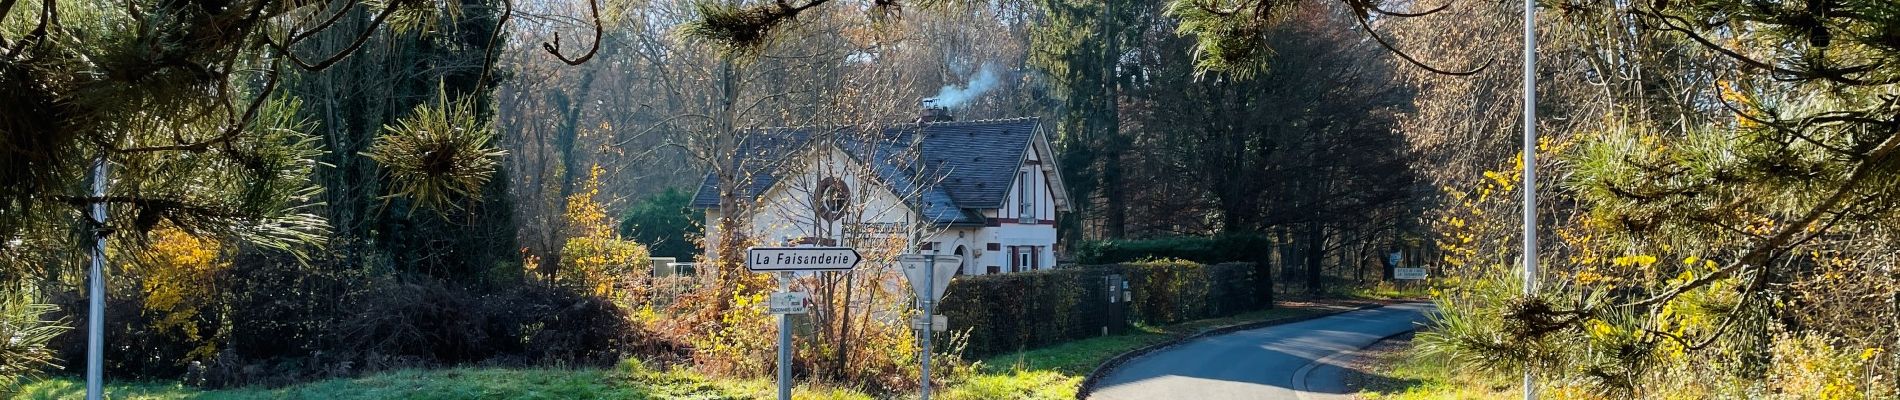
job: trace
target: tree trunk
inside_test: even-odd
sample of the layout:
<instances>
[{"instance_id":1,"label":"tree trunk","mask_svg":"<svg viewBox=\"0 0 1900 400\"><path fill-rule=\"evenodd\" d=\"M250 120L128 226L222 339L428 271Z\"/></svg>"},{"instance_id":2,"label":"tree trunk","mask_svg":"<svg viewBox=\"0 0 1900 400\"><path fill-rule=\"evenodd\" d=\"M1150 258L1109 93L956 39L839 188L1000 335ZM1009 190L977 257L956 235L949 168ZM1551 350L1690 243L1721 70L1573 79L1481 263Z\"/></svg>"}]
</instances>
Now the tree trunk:
<instances>
[{"instance_id":1,"label":"tree trunk","mask_svg":"<svg viewBox=\"0 0 1900 400\"><path fill-rule=\"evenodd\" d=\"M1322 292L1323 284L1322 268L1323 263L1325 236L1323 225L1317 222L1309 222L1308 227L1305 259L1307 287L1309 293L1317 294Z\"/></svg>"}]
</instances>

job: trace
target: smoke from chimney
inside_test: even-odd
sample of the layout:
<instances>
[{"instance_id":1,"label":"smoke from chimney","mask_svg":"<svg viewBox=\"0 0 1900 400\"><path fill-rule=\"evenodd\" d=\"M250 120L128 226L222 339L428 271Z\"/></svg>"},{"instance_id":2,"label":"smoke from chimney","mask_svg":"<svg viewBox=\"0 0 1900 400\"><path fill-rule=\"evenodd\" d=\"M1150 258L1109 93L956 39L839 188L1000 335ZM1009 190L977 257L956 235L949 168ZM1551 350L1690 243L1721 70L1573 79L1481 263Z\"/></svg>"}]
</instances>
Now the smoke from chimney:
<instances>
[{"instance_id":1,"label":"smoke from chimney","mask_svg":"<svg viewBox=\"0 0 1900 400\"><path fill-rule=\"evenodd\" d=\"M933 106L946 108L959 107L965 103L992 89L1000 82L993 65L985 63L968 83L961 87L950 85L943 86L933 99L929 99Z\"/></svg>"}]
</instances>

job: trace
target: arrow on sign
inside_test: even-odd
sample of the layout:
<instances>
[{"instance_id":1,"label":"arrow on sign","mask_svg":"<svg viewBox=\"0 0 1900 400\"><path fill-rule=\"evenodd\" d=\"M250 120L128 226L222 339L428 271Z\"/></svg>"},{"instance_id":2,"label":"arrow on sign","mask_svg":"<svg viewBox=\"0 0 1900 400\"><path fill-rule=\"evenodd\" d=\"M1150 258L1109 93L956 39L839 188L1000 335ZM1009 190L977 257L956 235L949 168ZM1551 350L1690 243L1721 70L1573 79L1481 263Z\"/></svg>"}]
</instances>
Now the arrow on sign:
<instances>
[{"instance_id":1,"label":"arrow on sign","mask_svg":"<svg viewBox=\"0 0 1900 400\"><path fill-rule=\"evenodd\" d=\"M749 270L757 272L790 271L808 271L851 270L862 260L855 249L847 247L754 247L748 249L746 265Z\"/></svg>"}]
</instances>

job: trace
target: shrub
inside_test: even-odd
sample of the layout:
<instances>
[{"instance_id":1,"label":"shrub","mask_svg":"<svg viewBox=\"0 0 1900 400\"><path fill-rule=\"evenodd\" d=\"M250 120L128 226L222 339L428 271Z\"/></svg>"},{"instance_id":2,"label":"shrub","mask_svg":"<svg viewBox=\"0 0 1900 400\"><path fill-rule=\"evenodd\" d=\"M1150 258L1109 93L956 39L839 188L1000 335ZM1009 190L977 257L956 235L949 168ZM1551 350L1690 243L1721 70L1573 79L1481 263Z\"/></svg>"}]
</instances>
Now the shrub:
<instances>
[{"instance_id":1,"label":"shrub","mask_svg":"<svg viewBox=\"0 0 1900 400\"><path fill-rule=\"evenodd\" d=\"M614 230L605 213L605 207L594 199L600 192L600 175L605 171L597 165L591 169L588 180L584 182L580 191L567 199L564 217L570 234L560 251L560 264L554 279L561 284L580 287L598 296L614 298L621 294L616 289L625 286L641 287L627 284L628 278L650 264L648 249L639 243L623 239Z\"/></svg>"},{"instance_id":2,"label":"shrub","mask_svg":"<svg viewBox=\"0 0 1900 400\"><path fill-rule=\"evenodd\" d=\"M0 299L0 394L7 394L16 389L27 378L36 376L44 370L54 367L59 360L48 345L55 337L71 328L62 319L47 319L46 315L57 309L53 305L29 303L24 296L9 296Z\"/></svg>"},{"instance_id":3,"label":"shrub","mask_svg":"<svg viewBox=\"0 0 1900 400\"><path fill-rule=\"evenodd\" d=\"M628 285L623 282L631 276L645 276L647 272L638 268L650 263L645 247L636 242L610 237L574 237L568 239L562 249L561 267L556 277L556 282L580 288L599 296L615 297L621 294L616 288Z\"/></svg>"},{"instance_id":4,"label":"shrub","mask_svg":"<svg viewBox=\"0 0 1900 400\"><path fill-rule=\"evenodd\" d=\"M1202 264L1214 264L1236 262L1252 263L1253 267L1252 275L1263 282L1271 280L1273 242L1266 235L1237 233L1210 237L1182 237L1136 240L1103 240L1079 242L1072 253L1076 263L1084 265L1099 265L1160 260L1181 260ZM1258 304L1272 304L1272 290L1257 290L1252 302Z\"/></svg>"},{"instance_id":5,"label":"shrub","mask_svg":"<svg viewBox=\"0 0 1900 400\"><path fill-rule=\"evenodd\" d=\"M952 283L938 309L950 322L953 330L968 332L966 356L983 356L1050 345L1074 339L1124 332L1133 323L1158 324L1225 316L1266 306L1259 294L1268 284L1249 262L1206 265L1174 260L1123 264L1072 267L1021 273L961 277ZM1132 296L1131 302L1110 301L1109 281L1112 274L1125 277Z\"/></svg>"},{"instance_id":6,"label":"shrub","mask_svg":"<svg viewBox=\"0 0 1900 400\"><path fill-rule=\"evenodd\" d=\"M625 309L604 298L565 287L533 284L493 291L454 286L434 277L412 275L367 279L362 291L348 295L331 313L304 316L287 324L234 318L234 324L257 323L270 330L234 330L234 348L224 351L207 372L205 383L212 386L265 384L271 385L384 370L473 364L518 365L608 366L639 348L657 352L678 351L676 346L642 341L651 338L636 327ZM266 345L262 342L299 342L266 336L315 338L309 342Z\"/></svg>"},{"instance_id":7,"label":"shrub","mask_svg":"<svg viewBox=\"0 0 1900 400\"><path fill-rule=\"evenodd\" d=\"M117 379L173 379L183 376L188 384L218 387L241 385L279 385L393 369L458 365L608 365L636 351L658 357L682 358L680 346L656 340L636 326L627 309L586 289L532 282L500 287L415 273L403 273L351 263L339 255L363 249L352 242L336 242L319 257L301 261L281 252L239 251L227 262L158 264L130 267L110 284L107 312L107 341L115 346L106 355L107 373ZM82 291L49 292L46 300L83 325L87 299ZM56 336L50 345L63 360L84 359L86 335L69 333ZM187 282L198 287L152 286L154 282ZM172 261L204 259L200 257L170 257ZM68 365L68 374L84 369Z\"/></svg>"},{"instance_id":8,"label":"shrub","mask_svg":"<svg viewBox=\"0 0 1900 400\"><path fill-rule=\"evenodd\" d=\"M1231 263L1204 265L1178 260L1162 260L1123 264L1119 266L1126 275L1132 292L1132 320L1153 324L1163 324L1230 315L1262 306L1258 294L1266 283L1255 279L1254 263Z\"/></svg>"},{"instance_id":9,"label":"shrub","mask_svg":"<svg viewBox=\"0 0 1900 400\"><path fill-rule=\"evenodd\" d=\"M151 319L153 334L171 336L171 340L195 345L177 362L200 361L214 355L220 345L215 335L218 322L215 314L216 278L231 266L224 244L218 241L194 235L167 225L151 232L149 245L132 252L131 265L124 269L121 278L137 282L143 317Z\"/></svg>"}]
</instances>

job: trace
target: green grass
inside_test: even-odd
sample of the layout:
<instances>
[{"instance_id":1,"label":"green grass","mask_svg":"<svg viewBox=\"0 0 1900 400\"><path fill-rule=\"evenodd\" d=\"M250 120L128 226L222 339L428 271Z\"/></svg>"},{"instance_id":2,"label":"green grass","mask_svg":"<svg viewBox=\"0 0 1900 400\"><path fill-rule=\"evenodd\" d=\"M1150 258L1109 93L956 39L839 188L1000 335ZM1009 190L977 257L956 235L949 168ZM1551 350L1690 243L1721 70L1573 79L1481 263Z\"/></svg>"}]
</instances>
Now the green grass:
<instances>
[{"instance_id":1,"label":"green grass","mask_svg":"<svg viewBox=\"0 0 1900 400\"><path fill-rule=\"evenodd\" d=\"M1508 377L1482 376L1459 374L1443 356L1428 354L1408 346L1403 349L1375 355L1371 373L1375 376L1359 394L1363 398L1373 400L1435 400L1439 399L1498 400L1522 398Z\"/></svg>"},{"instance_id":2,"label":"green grass","mask_svg":"<svg viewBox=\"0 0 1900 400\"><path fill-rule=\"evenodd\" d=\"M749 398L748 392L755 391L745 382L714 382L684 371L649 371L632 363L617 369L526 369L470 368L397 371L357 378L326 380L274 389L240 389L203 391L175 384L115 383L106 388L111 398L147 400L196 399L213 400L292 399L351 400L356 399L573 399L596 398L632 399L720 399ZM26 385L16 399L83 399L83 382L71 379L53 379Z\"/></svg>"},{"instance_id":3,"label":"green grass","mask_svg":"<svg viewBox=\"0 0 1900 400\"><path fill-rule=\"evenodd\" d=\"M279 388L247 388L223 390L201 390L176 384L123 382L109 384L107 391L112 399L151 400L197 399L208 400L296 399L342 400L367 399L708 399L766 399L776 396L772 381L763 379L713 379L682 369L658 371L632 360L612 369L566 369L468 368L396 371L355 378L325 380ZM1137 326L1131 333L1080 340L1054 346L991 357L981 361L974 373L941 389L942 399L1073 399L1081 380L1093 369L1115 355L1155 343L1224 326L1332 311L1337 307L1301 306L1277 308L1165 326ZM55 378L26 385L15 399L42 400L83 398L84 382L70 378ZM851 400L873 398L856 390L802 385L795 392L795 398Z\"/></svg>"},{"instance_id":4,"label":"green grass","mask_svg":"<svg viewBox=\"0 0 1900 400\"><path fill-rule=\"evenodd\" d=\"M1421 300L1430 298L1432 287L1422 283L1399 283L1383 282L1378 284L1355 287L1347 292L1346 296L1352 298L1379 300Z\"/></svg>"}]
</instances>

